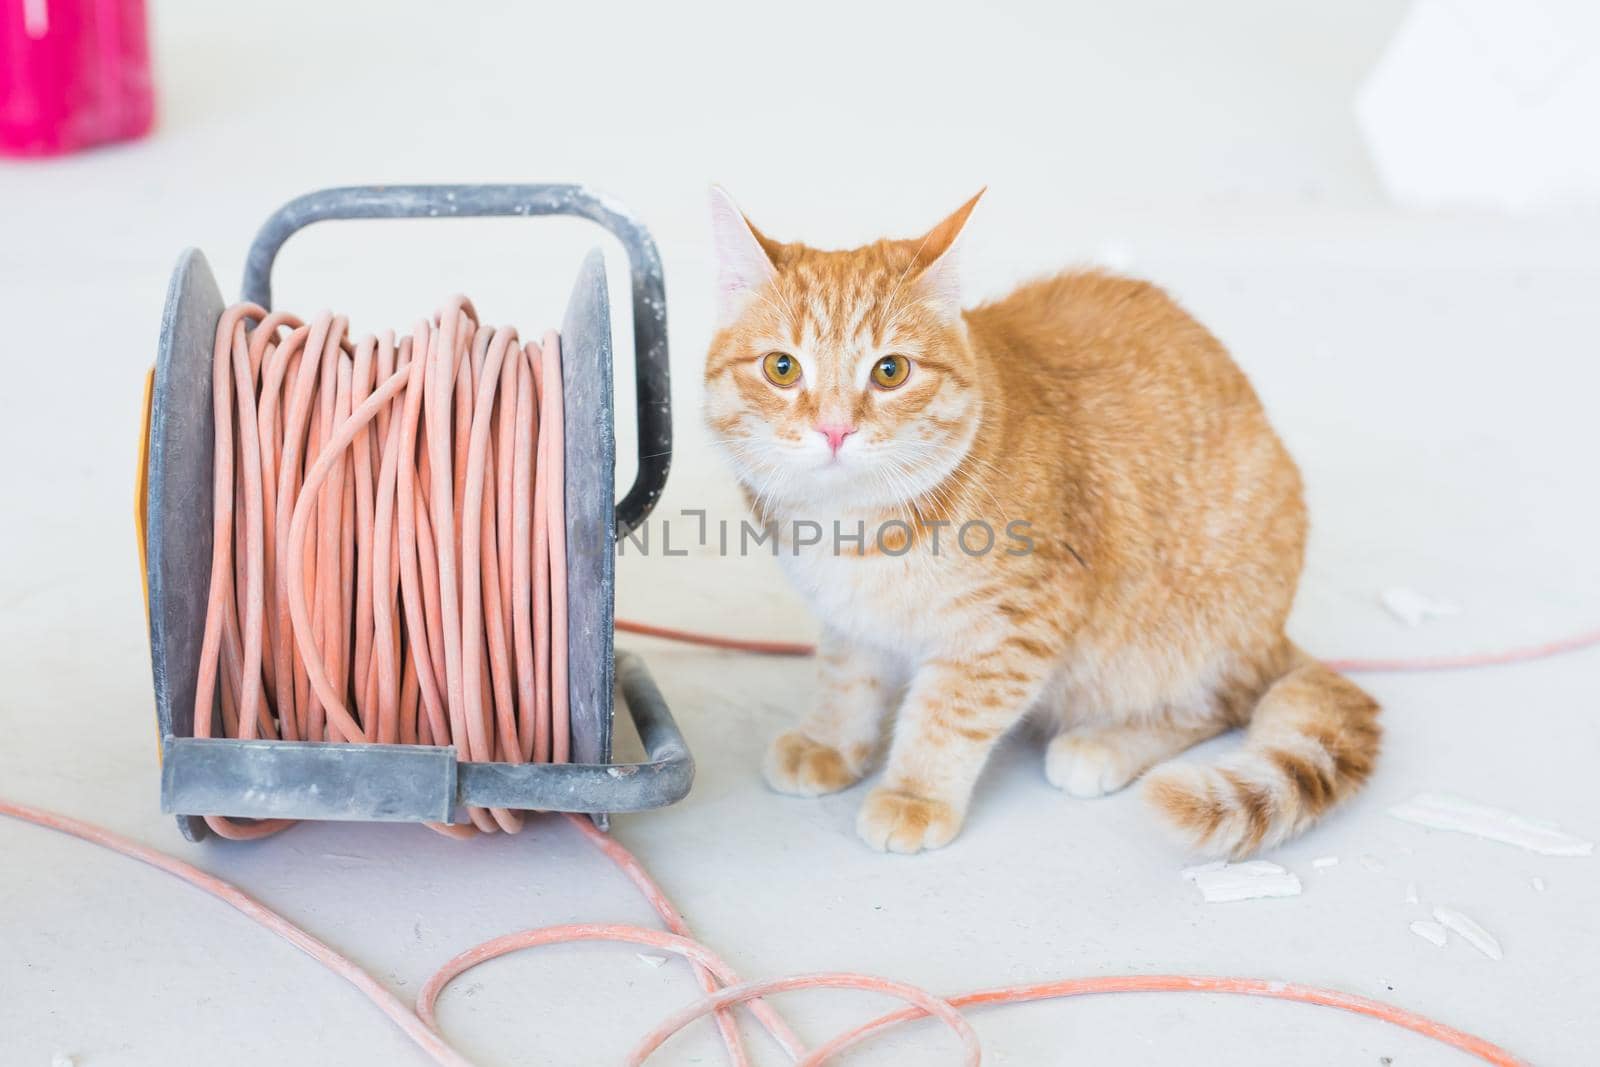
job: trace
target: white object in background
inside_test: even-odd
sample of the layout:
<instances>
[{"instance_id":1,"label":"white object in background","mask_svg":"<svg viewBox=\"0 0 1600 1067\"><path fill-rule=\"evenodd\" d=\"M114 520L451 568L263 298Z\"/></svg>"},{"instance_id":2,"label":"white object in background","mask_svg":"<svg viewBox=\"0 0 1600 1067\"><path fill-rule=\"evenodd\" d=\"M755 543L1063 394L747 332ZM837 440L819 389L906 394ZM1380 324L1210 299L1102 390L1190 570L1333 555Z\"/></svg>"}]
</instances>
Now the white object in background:
<instances>
[{"instance_id":1,"label":"white object in background","mask_svg":"<svg viewBox=\"0 0 1600 1067\"><path fill-rule=\"evenodd\" d=\"M1445 927L1459 935L1490 959L1499 960L1504 957L1498 941L1476 922L1461 912L1451 908L1437 907L1433 909L1434 918Z\"/></svg>"},{"instance_id":2,"label":"white object in background","mask_svg":"<svg viewBox=\"0 0 1600 1067\"><path fill-rule=\"evenodd\" d=\"M1339 864L1339 858L1336 856L1326 856L1317 858L1312 861L1312 866L1317 869L1326 869L1334 867Z\"/></svg>"},{"instance_id":3,"label":"white object in background","mask_svg":"<svg viewBox=\"0 0 1600 1067\"><path fill-rule=\"evenodd\" d=\"M1297 876L1279 865L1264 861L1248 861L1235 864L1216 862L1185 869L1182 873L1183 877L1197 886L1207 903L1230 902L1271 897L1285 897L1299 895L1302 886Z\"/></svg>"},{"instance_id":4,"label":"white object in background","mask_svg":"<svg viewBox=\"0 0 1600 1067\"><path fill-rule=\"evenodd\" d=\"M1415 208L1471 207L1518 211L1577 203L1600 204L1600 137L1596 133L1600 99L1600 5L1588 0L1416 0L1354 101L1357 119L1383 185L1396 203Z\"/></svg>"},{"instance_id":5,"label":"white object in background","mask_svg":"<svg viewBox=\"0 0 1600 1067\"><path fill-rule=\"evenodd\" d=\"M1416 935L1438 947L1443 947L1446 943L1448 934L1445 927L1437 922L1426 920L1419 920L1411 922L1409 928Z\"/></svg>"},{"instance_id":6,"label":"white object in background","mask_svg":"<svg viewBox=\"0 0 1600 1067\"><path fill-rule=\"evenodd\" d=\"M1532 878L1531 883L1535 890L1542 893L1546 890L1546 885L1545 880L1541 877L1536 876Z\"/></svg>"},{"instance_id":7,"label":"white object in background","mask_svg":"<svg viewBox=\"0 0 1600 1067\"><path fill-rule=\"evenodd\" d=\"M1432 828L1465 833L1518 846L1539 854L1558 856L1586 856L1592 853L1594 844L1564 832L1551 822L1526 818L1504 810L1477 804L1450 795L1425 793L1390 809L1391 816Z\"/></svg>"},{"instance_id":8,"label":"white object in background","mask_svg":"<svg viewBox=\"0 0 1600 1067\"><path fill-rule=\"evenodd\" d=\"M1384 591L1379 597L1385 608L1400 621L1411 627L1416 627L1429 619L1453 616L1461 614L1461 607L1448 601L1431 598L1410 588L1394 587Z\"/></svg>"},{"instance_id":9,"label":"white object in background","mask_svg":"<svg viewBox=\"0 0 1600 1067\"><path fill-rule=\"evenodd\" d=\"M1404 901L1408 904L1415 905L1419 903L1420 899L1415 882L1409 882L1406 887Z\"/></svg>"}]
</instances>

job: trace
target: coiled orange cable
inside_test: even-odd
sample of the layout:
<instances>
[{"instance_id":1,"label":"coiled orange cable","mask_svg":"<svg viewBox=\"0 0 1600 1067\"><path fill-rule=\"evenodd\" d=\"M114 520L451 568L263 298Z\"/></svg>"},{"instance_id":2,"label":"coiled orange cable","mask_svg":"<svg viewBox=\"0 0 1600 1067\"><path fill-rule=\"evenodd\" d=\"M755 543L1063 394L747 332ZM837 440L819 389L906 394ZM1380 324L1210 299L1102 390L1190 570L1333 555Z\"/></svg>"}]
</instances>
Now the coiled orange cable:
<instances>
[{"instance_id":1,"label":"coiled orange cable","mask_svg":"<svg viewBox=\"0 0 1600 1067\"><path fill-rule=\"evenodd\" d=\"M565 642L550 639L566 630L561 371L558 338L521 345L515 330L480 325L471 302L457 296L397 344L392 333L349 339L347 320L325 312L309 322L244 303L226 309L217 327L213 374L215 438L212 572L194 711L194 736L210 737L217 706L227 735L240 738L453 745L471 761L566 761L569 747ZM248 823L207 815L212 830L233 839L260 837L284 829L283 819ZM522 816L513 810L467 810L476 830L517 832ZM435 827L459 837L471 827Z\"/></svg>"}]
</instances>

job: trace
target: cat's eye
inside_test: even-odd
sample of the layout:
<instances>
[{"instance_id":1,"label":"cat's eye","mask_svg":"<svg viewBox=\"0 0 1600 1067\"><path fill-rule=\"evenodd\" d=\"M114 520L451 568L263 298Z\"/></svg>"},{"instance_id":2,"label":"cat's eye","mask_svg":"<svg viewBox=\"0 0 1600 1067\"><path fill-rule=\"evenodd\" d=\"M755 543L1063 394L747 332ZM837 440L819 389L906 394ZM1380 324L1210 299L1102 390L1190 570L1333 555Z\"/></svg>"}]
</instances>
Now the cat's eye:
<instances>
[{"instance_id":1,"label":"cat's eye","mask_svg":"<svg viewBox=\"0 0 1600 1067\"><path fill-rule=\"evenodd\" d=\"M871 377L874 384L883 389L893 389L905 383L911 368L910 360L902 355L888 355L877 361L873 368Z\"/></svg>"},{"instance_id":2,"label":"cat's eye","mask_svg":"<svg viewBox=\"0 0 1600 1067\"><path fill-rule=\"evenodd\" d=\"M763 359L763 371L770 382L781 387L793 386L800 378L801 368L794 356L781 352L770 352Z\"/></svg>"}]
</instances>

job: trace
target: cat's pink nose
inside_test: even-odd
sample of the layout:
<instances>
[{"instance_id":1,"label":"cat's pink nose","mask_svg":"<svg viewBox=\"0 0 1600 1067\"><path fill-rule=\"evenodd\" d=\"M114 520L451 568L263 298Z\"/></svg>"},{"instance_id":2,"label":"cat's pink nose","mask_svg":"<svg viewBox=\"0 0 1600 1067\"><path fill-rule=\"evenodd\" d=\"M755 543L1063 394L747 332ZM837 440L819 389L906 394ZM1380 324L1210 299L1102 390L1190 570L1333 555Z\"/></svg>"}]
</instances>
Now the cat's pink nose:
<instances>
[{"instance_id":1,"label":"cat's pink nose","mask_svg":"<svg viewBox=\"0 0 1600 1067\"><path fill-rule=\"evenodd\" d=\"M846 437L856 432L856 427L837 424L819 424L814 428L826 437L833 453L838 453Z\"/></svg>"}]
</instances>

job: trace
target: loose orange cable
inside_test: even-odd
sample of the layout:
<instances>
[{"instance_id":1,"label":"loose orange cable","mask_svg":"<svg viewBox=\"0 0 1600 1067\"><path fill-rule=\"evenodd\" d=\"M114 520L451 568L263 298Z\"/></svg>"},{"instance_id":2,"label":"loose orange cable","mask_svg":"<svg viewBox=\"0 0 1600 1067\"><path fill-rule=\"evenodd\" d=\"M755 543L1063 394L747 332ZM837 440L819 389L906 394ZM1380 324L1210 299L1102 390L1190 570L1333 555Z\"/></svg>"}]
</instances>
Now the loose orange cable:
<instances>
[{"instance_id":1,"label":"loose orange cable","mask_svg":"<svg viewBox=\"0 0 1600 1067\"><path fill-rule=\"evenodd\" d=\"M433 1060L444 1067L472 1067L468 1061L418 1018L414 1011L357 964L231 884L170 855L145 846L99 826L58 813L0 798L0 814L67 834L157 868L226 903L297 948L357 988Z\"/></svg>"},{"instance_id":2,"label":"loose orange cable","mask_svg":"<svg viewBox=\"0 0 1600 1067\"><path fill-rule=\"evenodd\" d=\"M1499 1067L1526 1067L1525 1062L1494 1043L1395 1006L1334 990L1257 979L1182 975L1142 975L1076 979L987 990L947 999L910 985L872 976L845 974L804 975L744 985L723 960L690 936L677 910L625 847L599 833L580 816L566 817L634 881L675 933L615 924L571 924L506 935L466 950L442 966L423 986L413 1012L366 972L334 950L230 884L177 859L80 820L0 798L0 814L66 833L154 866L233 906L357 987L437 1063L446 1067L463 1067L469 1062L443 1039L437 1028L436 1002L445 985L476 965L523 948L581 940L601 940L644 945L680 955L723 986L712 996L687 1006L648 1034L627 1061L639 1065L672 1034L703 1015L749 1001L758 1008L757 1016L788 1055L806 1065L818 1065L889 1027L928 1014L942 1019L961 1042L964 1064L979 1064L982 1054L959 1009L1091 994L1147 992L1230 993L1333 1007L1400 1026ZM808 1052L777 1015L757 999L774 993L807 988L853 988L895 995L912 1006L857 1027ZM733 1063L748 1062L736 1032L723 1031Z\"/></svg>"},{"instance_id":3,"label":"loose orange cable","mask_svg":"<svg viewBox=\"0 0 1600 1067\"><path fill-rule=\"evenodd\" d=\"M1357 658L1328 661L1328 666L1337 671L1356 673L1400 673L1429 672L1506 665L1543 659L1600 645L1600 628L1542 644L1491 652L1412 658Z\"/></svg>"},{"instance_id":4,"label":"loose orange cable","mask_svg":"<svg viewBox=\"0 0 1600 1067\"><path fill-rule=\"evenodd\" d=\"M1505 665L1542 659L1600 645L1600 628L1546 643L1493 652L1413 658L1348 658L1323 661L1333 670L1351 673L1428 672ZM814 655L817 647L808 643L761 639L742 639L619 619L615 623L616 630L685 644L774 656L803 657Z\"/></svg>"},{"instance_id":5,"label":"loose orange cable","mask_svg":"<svg viewBox=\"0 0 1600 1067\"><path fill-rule=\"evenodd\" d=\"M743 639L703 633L632 621L618 618L614 624L617 631L688 644L767 655L801 657L813 655L816 646L805 643L770 640Z\"/></svg>"},{"instance_id":6,"label":"loose orange cable","mask_svg":"<svg viewBox=\"0 0 1600 1067\"><path fill-rule=\"evenodd\" d=\"M1508 1051L1481 1038L1398 1007L1371 998L1294 983L1258 979L1186 975L1132 975L1063 980L996 988L953 997L947 1002L956 1009L1022 1003L1077 996L1123 993L1194 992L1233 994L1331 1007L1388 1022L1502 1067L1513 1067L1525 1063ZM813 1053L819 1063L841 1053L892 1026L920 1017L923 1013L914 1007L877 1018L831 1040Z\"/></svg>"}]
</instances>

